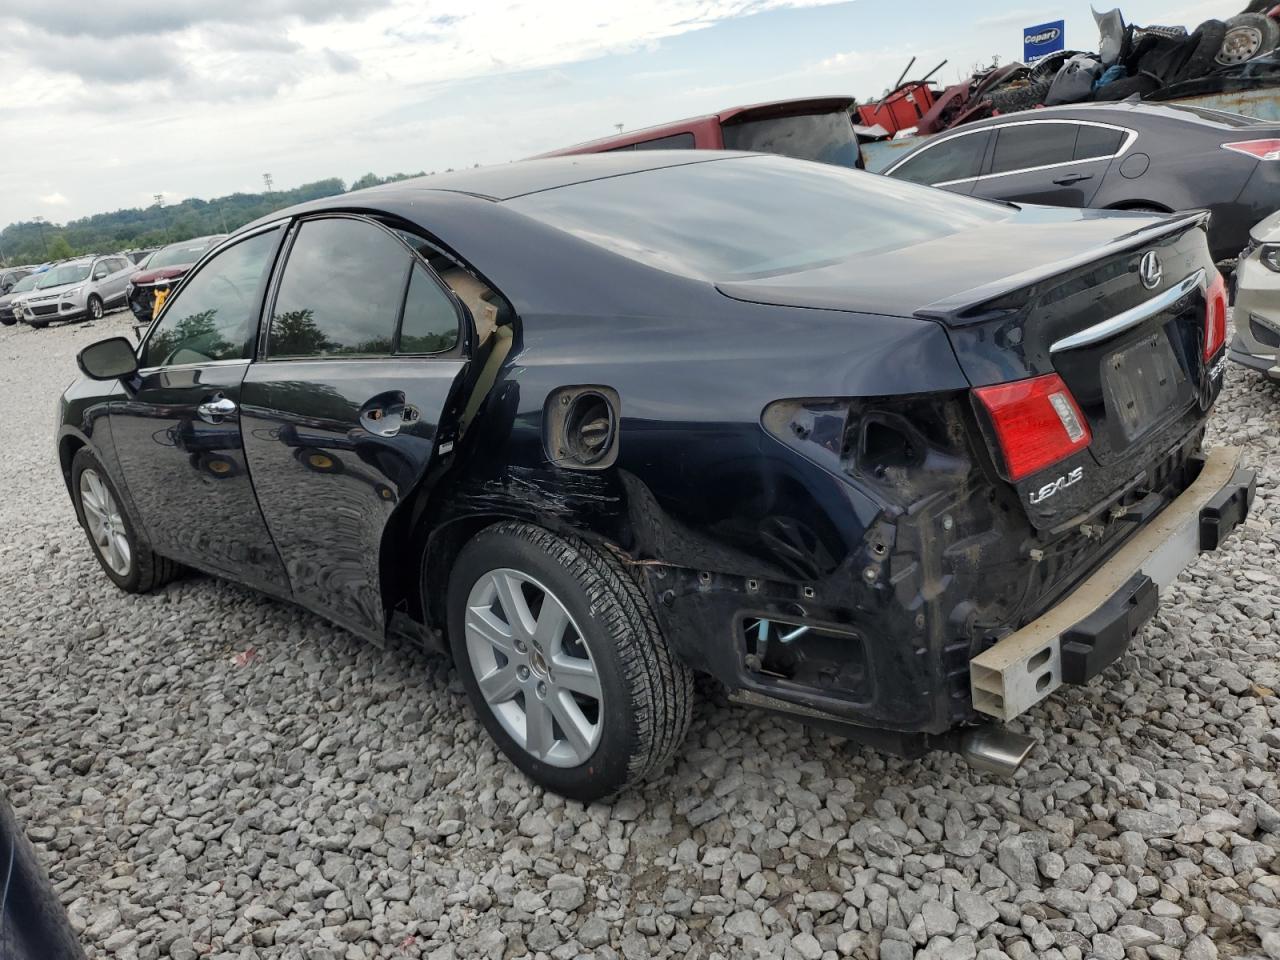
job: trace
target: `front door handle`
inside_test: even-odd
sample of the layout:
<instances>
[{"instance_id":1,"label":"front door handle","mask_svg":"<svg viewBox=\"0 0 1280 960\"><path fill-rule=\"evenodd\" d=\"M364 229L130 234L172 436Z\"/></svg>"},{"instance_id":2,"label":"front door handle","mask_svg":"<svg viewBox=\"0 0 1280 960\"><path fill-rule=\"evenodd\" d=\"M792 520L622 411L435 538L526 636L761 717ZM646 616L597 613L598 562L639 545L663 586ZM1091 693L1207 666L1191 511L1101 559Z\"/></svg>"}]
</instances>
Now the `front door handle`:
<instances>
[{"instance_id":1,"label":"front door handle","mask_svg":"<svg viewBox=\"0 0 1280 960\"><path fill-rule=\"evenodd\" d=\"M201 419L210 424L219 424L226 418L234 416L237 411L237 404L229 398L219 395L197 406L197 413Z\"/></svg>"},{"instance_id":2,"label":"front door handle","mask_svg":"<svg viewBox=\"0 0 1280 960\"><path fill-rule=\"evenodd\" d=\"M1068 185L1087 180L1092 178L1092 174L1083 174L1077 173L1067 175L1053 180L1053 183L1060 185Z\"/></svg>"}]
</instances>

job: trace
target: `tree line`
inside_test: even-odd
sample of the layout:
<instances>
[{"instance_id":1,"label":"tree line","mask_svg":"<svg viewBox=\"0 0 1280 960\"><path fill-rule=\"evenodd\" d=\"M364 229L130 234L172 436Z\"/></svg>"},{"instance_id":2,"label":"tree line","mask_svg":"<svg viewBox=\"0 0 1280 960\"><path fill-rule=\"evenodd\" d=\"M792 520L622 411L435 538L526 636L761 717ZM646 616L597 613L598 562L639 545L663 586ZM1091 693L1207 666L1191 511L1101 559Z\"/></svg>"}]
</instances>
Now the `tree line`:
<instances>
[{"instance_id":1,"label":"tree line","mask_svg":"<svg viewBox=\"0 0 1280 960\"><path fill-rule=\"evenodd\" d=\"M0 232L0 262L6 265L31 264L92 253L111 253L131 249L156 247L198 236L231 232L243 225L284 207L348 191L341 178L328 178L291 189L254 193L237 193L208 200L193 198L168 206L159 204L98 214L61 224L32 220L11 223ZM349 189L353 190L423 175L419 173L381 177L369 172L355 181Z\"/></svg>"}]
</instances>

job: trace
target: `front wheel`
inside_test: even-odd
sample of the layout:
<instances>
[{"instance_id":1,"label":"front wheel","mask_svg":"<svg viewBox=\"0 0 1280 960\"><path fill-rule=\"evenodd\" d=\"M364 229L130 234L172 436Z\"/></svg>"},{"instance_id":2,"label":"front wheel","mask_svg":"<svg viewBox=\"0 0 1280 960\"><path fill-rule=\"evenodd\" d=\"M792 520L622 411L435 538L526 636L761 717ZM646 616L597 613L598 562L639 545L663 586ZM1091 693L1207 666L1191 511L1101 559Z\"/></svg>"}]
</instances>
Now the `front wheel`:
<instances>
[{"instance_id":1,"label":"front wheel","mask_svg":"<svg viewBox=\"0 0 1280 960\"><path fill-rule=\"evenodd\" d=\"M614 793L664 768L683 739L691 718L692 674L671 652L638 583L617 559L578 539L562 538L533 525L505 522L485 529L463 548L454 565L449 584L449 634L455 661L476 712L492 737L516 765L539 785L572 799L589 802Z\"/></svg>"},{"instance_id":2,"label":"front wheel","mask_svg":"<svg viewBox=\"0 0 1280 960\"><path fill-rule=\"evenodd\" d=\"M127 515L121 507L118 493L104 470L88 448L81 448L73 458L71 475L73 496L78 515L98 561L109 578L122 589L133 593L148 592L176 578L179 568L177 564L152 552L140 539Z\"/></svg>"},{"instance_id":3,"label":"front wheel","mask_svg":"<svg viewBox=\"0 0 1280 960\"><path fill-rule=\"evenodd\" d=\"M88 299L87 304L87 313L90 320L94 321L102 319L104 315L104 308L103 301L96 295L91 294Z\"/></svg>"}]
</instances>

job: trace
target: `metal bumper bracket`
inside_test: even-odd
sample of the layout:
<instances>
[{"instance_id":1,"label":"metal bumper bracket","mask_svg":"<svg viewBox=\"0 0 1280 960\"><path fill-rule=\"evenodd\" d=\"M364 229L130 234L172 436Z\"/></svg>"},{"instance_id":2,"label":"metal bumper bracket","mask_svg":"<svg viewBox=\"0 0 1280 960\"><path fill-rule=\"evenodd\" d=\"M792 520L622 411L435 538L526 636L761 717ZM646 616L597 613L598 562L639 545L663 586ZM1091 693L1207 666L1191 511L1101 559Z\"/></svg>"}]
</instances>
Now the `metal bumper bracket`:
<instances>
[{"instance_id":1,"label":"metal bumper bracket","mask_svg":"<svg viewBox=\"0 0 1280 960\"><path fill-rule=\"evenodd\" d=\"M974 710L1008 722L1051 694L1063 683L1084 683L1118 658L1156 608L1159 590L1168 586L1201 551L1214 550L1247 515L1254 489L1254 471L1239 467L1240 450L1226 446L1206 450L1202 469L1193 484L1133 535L1118 551L1075 590L1046 613L1002 639L970 661L971 696Z\"/></svg>"}]
</instances>

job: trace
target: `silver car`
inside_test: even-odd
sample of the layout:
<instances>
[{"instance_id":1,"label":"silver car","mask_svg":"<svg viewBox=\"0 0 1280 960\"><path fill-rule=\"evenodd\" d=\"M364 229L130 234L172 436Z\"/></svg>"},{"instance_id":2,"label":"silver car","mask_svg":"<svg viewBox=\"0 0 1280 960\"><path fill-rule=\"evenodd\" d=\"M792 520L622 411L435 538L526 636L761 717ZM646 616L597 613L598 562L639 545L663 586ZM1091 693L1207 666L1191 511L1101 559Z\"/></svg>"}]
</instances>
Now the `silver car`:
<instances>
[{"instance_id":1,"label":"silver car","mask_svg":"<svg viewBox=\"0 0 1280 960\"><path fill-rule=\"evenodd\" d=\"M30 274L16 282L9 291L0 295L0 324L11 327L22 315L22 304L26 296L32 292L40 278L40 274Z\"/></svg>"},{"instance_id":2,"label":"silver car","mask_svg":"<svg viewBox=\"0 0 1280 960\"><path fill-rule=\"evenodd\" d=\"M126 283L137 267L125 255L78 257L55 266L40 276L35 288L23 301L23 321L34 327L44 327L53 321L70 321L101 318L109 308L124 306Z\"/></svg>"},{"instance_id":3,"label":"silver car","mask_svg":"<svg viewBox=\"0 0 1280 960\"><path fill-rule=\"evenodd\" d=\"M1254 225L1250 233L1250 241L1238 260L1235 274L1236 292L1233 314L1235 333L1228 355L1232 360L1255 369L1274 379L1280 379L1280 211Z\"/></svg>"}]
</instances>

